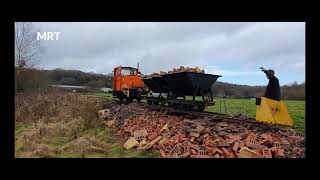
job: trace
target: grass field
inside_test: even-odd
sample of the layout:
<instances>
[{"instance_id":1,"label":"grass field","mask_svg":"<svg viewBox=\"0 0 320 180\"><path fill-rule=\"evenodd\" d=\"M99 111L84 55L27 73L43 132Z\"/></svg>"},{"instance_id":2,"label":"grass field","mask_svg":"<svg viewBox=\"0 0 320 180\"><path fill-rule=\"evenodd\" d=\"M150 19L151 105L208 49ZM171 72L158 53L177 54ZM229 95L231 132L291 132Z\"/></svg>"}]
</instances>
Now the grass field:
<instances>
[{"instance_id":1,"label":"grass field","mask_svg":"<svg viewBox=\"0 0 320 180\"><path fill-rule=\"evenodd\" d=\"M236 115L240 114L244 115L248 117L255 118L256 109L255 100L254 98L253 100L247 99L214 99L214 100L216 104L215 106L211 106L206 109L206 111L224 113L232 115ZM303 132L305 131L305 101L285 100L284 101L284 102L287 106L290 115L294 122L294 127L300 131ZM108 93L92 93L89 95L92 95L102 97L109 99L113 99L112 94ZM201 100L201 97L196 97L196 100ZM193 99L190 97L185 97L188 99ZM225 106L224 104L225 101Z\"/></svg>"},{"instance_id":2,"label":"grass field","mask_svg":"<svg viewBox=\"0 0 320 180\"><path fill-rule=\"evenodd\" d=\"M254 118L255 118L256 109L255 100L245 99L226 99L225 102L225 107L224 104L224 100L222 99L217 99L215 100L216 104L215 106L211 106L206 109L206 111L215 112L219 112L234 115L242 114L249 117ZM298 129L300 131L304 131L305 129L305 101L284 100L283 102L286 104L290 115L294 122L294 127ZM221 108L220 110L220 106L221 104Z\"/></svg>"}]
</instances>

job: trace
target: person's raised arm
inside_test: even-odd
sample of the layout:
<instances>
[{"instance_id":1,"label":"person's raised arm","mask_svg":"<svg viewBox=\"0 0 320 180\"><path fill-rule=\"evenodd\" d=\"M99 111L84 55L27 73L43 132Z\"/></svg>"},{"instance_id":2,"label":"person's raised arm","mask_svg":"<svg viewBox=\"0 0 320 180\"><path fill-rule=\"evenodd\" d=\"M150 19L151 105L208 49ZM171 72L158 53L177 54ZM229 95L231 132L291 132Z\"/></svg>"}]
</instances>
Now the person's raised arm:
<instances>
[{"instance_id":1,"label":"person's raised arm","mask_svg":"<svg viewBox=\"0 0 320 180\"><path fill-rule=\"evenodd\" d=\"M261 71L263 71L266 75L270 77L271 75L269 71L264 69L263 67L260 67Z\"/></svg>"}]
</instances>

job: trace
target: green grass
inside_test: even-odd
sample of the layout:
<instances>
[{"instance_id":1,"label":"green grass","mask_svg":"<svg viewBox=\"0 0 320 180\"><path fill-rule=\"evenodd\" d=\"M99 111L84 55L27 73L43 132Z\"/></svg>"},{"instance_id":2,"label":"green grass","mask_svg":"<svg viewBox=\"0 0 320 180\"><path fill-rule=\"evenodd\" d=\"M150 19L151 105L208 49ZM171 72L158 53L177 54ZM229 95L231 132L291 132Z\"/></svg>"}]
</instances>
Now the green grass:
<instances>
[{"instance_id":1,"label":"green grass","mask_svg":"<svg viewBox=\"0 0 320 180\"><path fill-rule=\"evenodd\" d=\"M125 149L120 141L119 137L115 134L118 132L114 129L106 127L100 127L88 129L77 134L78 137L87 137L95 140L106 145L107 146L103 149L107 152L103 153L98 153L94 152L82 154L78 151L80 147L75 146L67 149L63 149L64 145L72 141L72 137L62 136L61 134L57 134L50 137L44 137L41 144L46 146L52 150L57 150L60 152L54 157L59 158L83 158L81 157L90 158L156 158L160 156L158 152L153 152L148 150L144 151L133 149L129 150ZM25 125L19 122L16 127L15 136L16 134L16 140L21 133L29 128L29 125ZM19 143L15 143L15 148L16 156L19 157L24 151L27 145Z\"/></svg>"},{"instance_id":2,"label":"green grass","mask_svg":"<svg viewBox=\"0 0 320 180\"><path fill-rule=\"evenodd\" d=\"M254 118L255 118L256 109L255 100L245 99L226 99L225 102L225 107L224 104L224 100L222 99L215 99L216 105L214 106L209 106L206 110L206 111L213 112L219 112L234 115L242 114L249 117ZM300 131L303 132L305 129L305 101L284 100L283 102L286 104L290 115L294 122L294 127ZM220 108L220 104L221 106L221 111Z\"/></svg>"},{"instance_id":3,"label":"green grass","mask_svg":"<svg viewBox=\"0 0 320 180\"><path fill-rule=\"evenodd\" d=\"M84 157L89 158L152 158L159 157L159 153L154 153L150 151L141 151L134 149L128 150L124 148L122 144L120 144L120 140L118 136L114 135L118 132L114 129L105 127L99 127L101 128L97 128L89 129L85 131L80 133L79 136L86 137L92 137L101 142L106 144L109 147L106 149L106 153L89 153L84 155ZM72 150L68 150L70 151L66 151L59 155L59 157L82 157L81 153L76 152L72 152Z\"/></svg>"},{"instance_id":4,"label":"green grass","mask_svg":"<svg viewBox=\"0 0 320 180\"><path fill-rule=\"evenodd\" d=\"M113 96L112 93L85 93L85 95L93 96L107 98L105 99L113 100Z\"/></svg>"}]
</instances>

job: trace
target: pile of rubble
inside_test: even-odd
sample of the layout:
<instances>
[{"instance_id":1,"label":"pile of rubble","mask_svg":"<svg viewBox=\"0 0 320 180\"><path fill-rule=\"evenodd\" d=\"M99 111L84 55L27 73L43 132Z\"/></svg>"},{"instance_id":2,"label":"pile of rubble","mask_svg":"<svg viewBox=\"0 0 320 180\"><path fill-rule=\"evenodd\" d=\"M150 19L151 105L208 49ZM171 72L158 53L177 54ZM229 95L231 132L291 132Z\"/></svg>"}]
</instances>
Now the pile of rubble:
<instances>
[{"instance_id":1,"label":"pile of rubble","mask_svg":"<svg viewBox=\"0 0 320 180\"><path fill-rule=\"evenodd\" d=\"M113 105L97 112L102 121L104 119L103 123L110 127L114 127L120 128L124 123L130 119L133 119L141 115L146 114L148 113L148 109L144 108L142 105L138 105L138 103L134 102L126 105L124 104L111 104Z\"/></svg>"},{"instance_id":2,"label":"pile of rubble","mask_svg":"<svg viewBox=\"0 0 320 180\"><path fill-rule=\"evenodd\" d=\"M124 147L128 149L136 148L142 150L155 150L160 152L160 156L164 158L273 158L288 157L292 158L299 157L304 157L304 135L297 132L292 129L274 130L265 131L260 128L251 125L227 123L227 122L202 119L195 119L191 120L181 116L168 115L166 112L148 111L141 109L137 106L135 106L136 111L129 111L130 115L125 117L125 120L117 120L123 122L116 125L116 119L106 121L106 125L119 128L118 134L125 138ZM128 111L125 107L123 111ZM111 115L112 110L108 113Z\"/></svg>"},{"instance_id":3,"label":"pile of rubble","mask_svg":"<svg viewBox=\"0 0 320 180\"><path fill-rule=\"evenodd\" d=\"M188 72L203 73L204 75L205 71L204 70L197 67L193 68L191 67L187 67L181 66L178 68L173 68L173 70L167 72L161 71L159 72L161 73L153 73L149 75L145 75L144 78L150 78L156 76L158 76L166 74L177 73L184 72Z\"/></svg>"}]
</instances>

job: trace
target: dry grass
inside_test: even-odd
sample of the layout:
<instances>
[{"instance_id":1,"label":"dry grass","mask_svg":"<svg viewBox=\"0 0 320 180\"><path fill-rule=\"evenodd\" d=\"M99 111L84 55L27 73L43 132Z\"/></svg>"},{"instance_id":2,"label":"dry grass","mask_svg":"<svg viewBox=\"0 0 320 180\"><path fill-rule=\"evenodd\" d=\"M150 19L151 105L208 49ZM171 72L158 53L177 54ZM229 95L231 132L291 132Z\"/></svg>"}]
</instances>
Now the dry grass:
<instances>
[{"instance_id":1,"label":"dry grass","mask_svg":"<svg viewBox=\"0 0 320 180\"><path fill-rule=\"evenodd\" d=\"M33 158L38 157L54 158L61 157L73 158L90 157L157 157L160 155L152 153L126 150L119 141L120 139L115 135L116 131L103 126L96 113L107 105L111 105L111 102L103 98L82 95L74 93L69 93L58 90L49 90L47 91L16 94L15 119L15 157Z\"/></svg>"},{"instance_id":2,"label":"dry grass","mask_svg":"<svg viewBox=\"0 0 320 180\"><path fill-rule=\"evenodd\" d=\"M95 126L97 122L97 118L96 111L102 108L105 103L106 105L106 100L99 98L92 97L86 96L81 96L78 94L72 93L68 93L60 90L54 89L49 90L36 92L26 93L20 93L16 94L15 99L15 122L29 123L40 122L38 121L45 123L62 121L67 122L71 121L75 118L81 117L85 121L83 125L87 128Z\"/></svg>"},{"instance_id":3,"label":"dry grass","mask_svg":"<svg viewBox=\"0 0 320 180\"><path fill-rule=\"evenodd\" d=\"M50 90L37 92L23 93L16 94L15 103L16 142L15 140L16 148L16 157L55 157L59 152L58 148L53 148L48 145L52 139L61 138L67 141L71 141L79 135L79 133L91 128L95 128L99 126L99 122L96 111L102 108L105 103L106 105L106 100L99 98L80 96L79 94L69 93L60 90L52 89Z\"/></svg>"}]
</instances>

